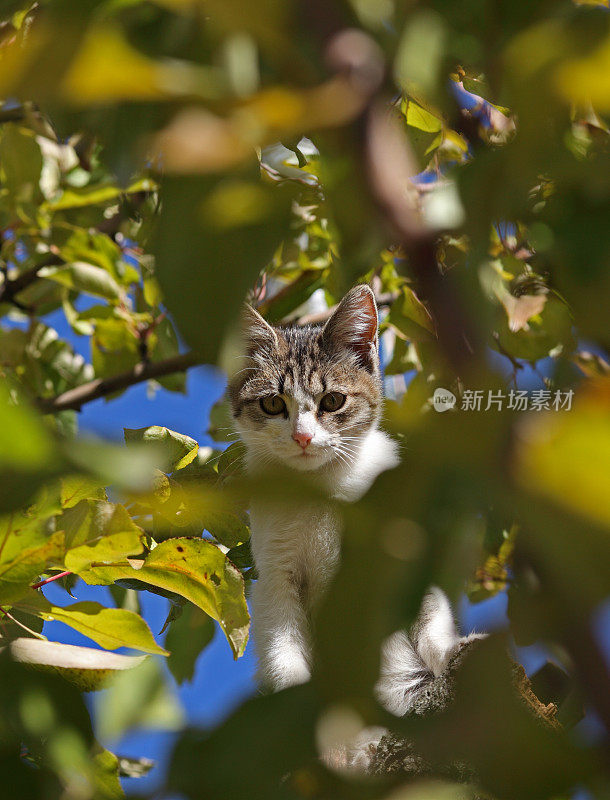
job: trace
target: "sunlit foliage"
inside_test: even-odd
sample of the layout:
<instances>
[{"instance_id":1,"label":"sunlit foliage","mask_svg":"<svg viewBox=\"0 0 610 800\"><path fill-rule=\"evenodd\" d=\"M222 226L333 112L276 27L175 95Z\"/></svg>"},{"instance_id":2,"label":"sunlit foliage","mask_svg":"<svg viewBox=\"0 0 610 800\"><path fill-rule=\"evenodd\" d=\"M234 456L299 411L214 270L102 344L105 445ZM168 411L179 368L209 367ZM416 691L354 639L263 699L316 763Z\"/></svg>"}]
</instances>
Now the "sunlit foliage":
<instances>
[{"instance_id":1,"label":"sunlit foliage","mask_svg":"<svg viewBox=\"0 0 610 800\"><path fill-rule=\"evenodd\" d=\"M113 684L97 705L97 734L103 738L149 724L181 730L167 780L166 791L194 798L567 798L579 786L607 798L610 684L593 619L610 592L610 387L608 305L610 290L610 20L607 1L591 2L324 0L7 0L0 15L0 637L0 755L15 798L121 798L119 775L138 775L147 765L116 757L98 745L80 690ZM187 368L203 362L235 369L237 316L244 296L271 321L318 321L357 281L370 283L379 299L387 392L386 427L403 443L402 466L383 476L360 503L342 509L346 531L341 571L317 618L316 671L309 685L250 700L210 735L187 729L160 662L164 657L176 682L188 681L218 622L236 659L248 641L247 588L256 575L248 543L247 492L269 490L243 482L238 444L213 450L162 426L126 431L123 447L78 436L78 410L96 397L112 399L139 381L185 393ZM552 727L535 719L514 689L506 634L482 642L460 671L451 708L432 717L389 720L373 698L381 641L413 620L427 586L442 585L455 600L465 590L474 602L507 591L511 637L520 645L543 641L554 659L532 682L540 700L559 706ZM357 716L361 724L384 724L413 741L443 783L394 775L368 781L333 774L320 764L318 747L330 722ZM139 594L148 590L170 599L163 647L140 616ZM44 622L61 620L104 649L72 649L45 642ZM50 312L63 313L75 336L87 338L91 356L85 361L48 323ZM115 607L78 599L79 581L110 588ZM593 742L575 727L585 708L606 730ZM209 430L218 442L228 441L226 408L214 408ZM54 581L77 599L59 607L44 598L44 586ZM468 764L473 785L455 784L447 764ZM453 393L453 411L435 413L435 389ZM151 655L128 662L108 657L119 646ZM315 294L320 312L304 305Z\"/></svg>"}]
</instances>

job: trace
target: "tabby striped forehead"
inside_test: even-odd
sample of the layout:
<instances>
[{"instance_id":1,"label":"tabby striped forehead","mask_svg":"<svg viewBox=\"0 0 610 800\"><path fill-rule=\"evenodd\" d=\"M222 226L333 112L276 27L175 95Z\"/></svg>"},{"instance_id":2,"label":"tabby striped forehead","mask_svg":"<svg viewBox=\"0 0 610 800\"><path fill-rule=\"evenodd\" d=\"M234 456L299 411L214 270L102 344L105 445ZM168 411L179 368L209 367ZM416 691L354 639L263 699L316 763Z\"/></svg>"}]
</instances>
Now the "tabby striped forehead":
<instances>
[{"instance_id":1,"label":"tabby striped forehead","mask_svg":"<svg viewBox=\"0 0 610 800\"><path fill-rule=\"evenodd\" d=\"M239 417L246 406L268 395L277 394L295 398L302 405L313 408L321 395L333 391L339 391L359 401L363 413L375 414L381 400L381 391L378 367L364 368L359 362L356 354L348 349L333 346L322 336L323 328L316 326L292 326L275 329L276 339L273 343L263 341L249 349L244 367L230 386L230 396L235 417Z\"/></svg>"}]
</instances>

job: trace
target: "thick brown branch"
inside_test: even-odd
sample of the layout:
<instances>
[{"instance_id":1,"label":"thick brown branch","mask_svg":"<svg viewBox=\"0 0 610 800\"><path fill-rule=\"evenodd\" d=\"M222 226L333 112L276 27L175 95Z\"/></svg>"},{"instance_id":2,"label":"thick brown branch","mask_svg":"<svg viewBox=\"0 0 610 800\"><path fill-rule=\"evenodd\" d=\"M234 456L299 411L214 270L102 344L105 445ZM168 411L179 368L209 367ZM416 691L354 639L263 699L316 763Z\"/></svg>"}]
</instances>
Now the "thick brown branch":
<instances>
[{"instance_id":1,"label":"thick brown branch","mask_svg":"<svg viewBox=\"0 0 610 800\"><path fill-rule=\"evenodd\" d=\"M183 371L202 362L201 358L192 351L166 360L147 364L139 363L131 370L106 379L96 379L70 390L52 398L42 398L37 401L38 409L44 413L55 413L69 409L79 410L85 404L150 379L162 377L174 373Z\"/></svg>"}]
</instances>

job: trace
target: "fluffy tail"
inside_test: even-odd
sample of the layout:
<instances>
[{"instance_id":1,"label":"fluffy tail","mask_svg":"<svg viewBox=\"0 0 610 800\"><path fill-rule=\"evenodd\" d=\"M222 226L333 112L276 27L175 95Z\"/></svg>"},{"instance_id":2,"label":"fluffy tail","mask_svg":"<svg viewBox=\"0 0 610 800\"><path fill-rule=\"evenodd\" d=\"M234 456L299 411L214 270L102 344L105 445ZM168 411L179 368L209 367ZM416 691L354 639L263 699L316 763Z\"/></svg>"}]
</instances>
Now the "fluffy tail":
<instances>
[{"instance_id":1,"label":"fluffy tail","mask_svg":"<svg viewBox=\"0 0 610 800\"><path fill-rule=\"evenodd\" d=\"M381 704L394 715L401 716L413 710L417 699L434 678L442 674L454 654L468 641L477 636L459 637L449 600L439 588L433 587L424 599L420 613L410 632L398 631L388 638L383 647L380 679L376 686L376 693Z\"/></svg>"},{"instance_id":2,"label":"fluffy tail","mask_svg":"<svg viewBox=\"0 0 610 800\"><path fill-rule=\"evenodd\" d=\"M434 679L442 674L455 654L466 644L474 639L482 637L477 633L462 638L458 633L449 600L439 588L433 587L425 597L418 618L409 632L399 631L388 638L383 645L380 678L375 688L379 702L389 711L399 717L411 712L420 713L427 707L426 696ZM369 769L377 746L387 731L380 727L362 729L358 736L326 756L328 765L340 769L347 768L365 772Z\"/></svg>"}]
</instances>

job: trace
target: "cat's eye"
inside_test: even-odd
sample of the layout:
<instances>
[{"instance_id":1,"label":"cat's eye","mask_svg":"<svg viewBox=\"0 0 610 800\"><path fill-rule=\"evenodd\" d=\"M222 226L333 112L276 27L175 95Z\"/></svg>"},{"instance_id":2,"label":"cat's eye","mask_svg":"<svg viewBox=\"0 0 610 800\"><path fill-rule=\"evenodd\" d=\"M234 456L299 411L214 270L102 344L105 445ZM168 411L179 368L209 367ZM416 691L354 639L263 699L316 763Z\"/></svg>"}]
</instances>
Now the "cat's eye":
<instances>
[{"instance_id":1,"label":"cat's eye","mask_svg":"<svg viewBox=\"0 0 610 800\"><path fill-rule=\"evenodd\" d=\"M328 412L334 412L340 409L344 404L346 400L346 395L338 392L330 392L323 396L320 402L320 410Z\"/></svg>"},{"instance_id":2,"label":"cat's eye","mask_svg":"<svg viewBox=\"0 0 610 800\"><path fill-rule=\"evenodd\" d=\"M260 407L266 414L274 416L284 412L286 409L286 405L283 399L278 395L270 395L260 399Z\"/></svg>"}]
</instances>

